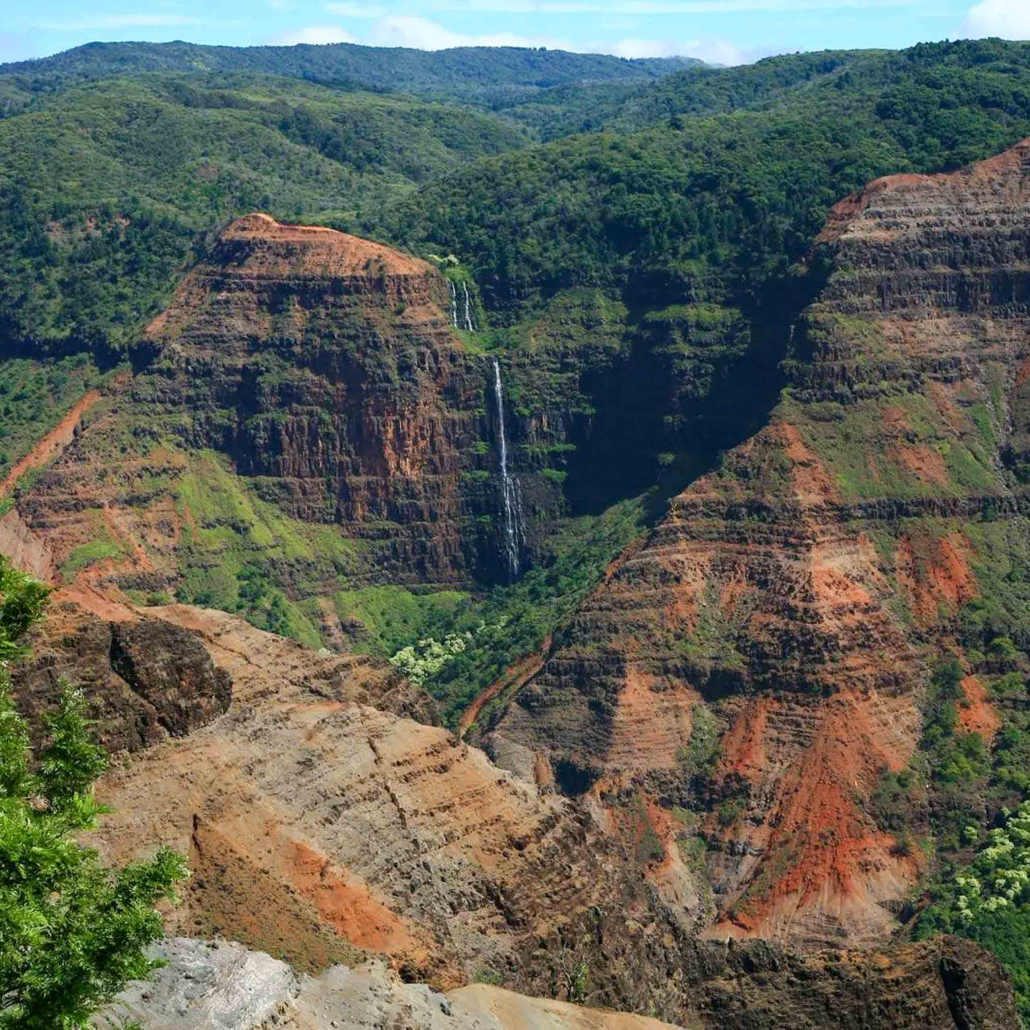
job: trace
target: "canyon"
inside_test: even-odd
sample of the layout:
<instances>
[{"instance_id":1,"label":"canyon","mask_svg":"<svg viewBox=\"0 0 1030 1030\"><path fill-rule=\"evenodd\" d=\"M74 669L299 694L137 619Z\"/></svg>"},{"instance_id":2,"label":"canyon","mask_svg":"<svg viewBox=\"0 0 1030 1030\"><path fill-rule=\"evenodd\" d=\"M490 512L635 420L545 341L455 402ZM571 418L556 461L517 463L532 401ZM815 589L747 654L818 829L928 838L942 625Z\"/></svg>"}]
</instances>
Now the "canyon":
<instances>
[{"instance_id":1,"label":"canyon","mask_svg":"<svg viewBox=\"0 0 1030 1030\"><path fill-rule=\"evenodd\" d=\"M612 569L604 584L563 628L545 665L489 729L498 753L516 745L542 755L570 789L607 803L614 820L632 795L649 813L664 854L651 875L669 899L697 898L697 889L681 854L690 832L669 813L703 809L687 823L706 839L712 915L695 899L694 909L715 935L779 937L810 942L875 941L890 933L924 870L924 858L875 823L872 797L883 776L904 770L917 757L928 668L942 655L962 654L954 618L965 602L991 596L993 563L1019 561L1027 528L1024 480L1011 472L1023 462L1026 446L1027 284L1028 142L994 159L950 175L892 177L875 182L835 207L809 258L808 276L828 261L826 284L790 327L783 363L785 386L766 426L672 500L667 516Z\"/></svg>"},{"instance_id":2,"label":"canyon","mask_svg":"<svg viewBox=\"0 0 1030 1030\"><path fill-rule=\"evenodd\" d=\"M961 618L974 600L1020 616L1027 542L1030 142L957 173L880 179L838 205L765 323L734 305L667 313L641 326L622 312L559 319L570 336L490 355L453 323L454 282L424 260L325 228L282 225L259 213L234 221L179 287L120 372L58 425L9 484L13 504L0 521L0 551L55 587L50 616L13 681L22 710L39 713L62 674L85 685L101 739L117 756L98 793L113 808L92 843L121 862L168 843L188 856L193 876L166 922L182 938L227 937L293 964L300 976L381 959L403 978L460 994L475 978L694 1027L1014 1027L1011 987L998 963L974 943L951 937L902 942L933 856L875 817L881 782L918 764L932 668L945 657L962 666L964 725L990 745L1004 715L984 683L1008 667L970 644ZM423 590L486 587L553 560L549 545L646 447L697 452L659 520L618 555L598 584L454 736L431 698L381 657L351 653L353 630L326 601L343 575L354 585L401 584ZM262 561L314 631L309 648L216 609L218 583L236 600L247 564ZM927 837L936 804L929 777L911 803L912 833ZM650 412L615 450L618 424ZM733 414L758 381L767 381L745 416ZM177 588L199 604L170 603Z\"/></svg>"}]
</instances>

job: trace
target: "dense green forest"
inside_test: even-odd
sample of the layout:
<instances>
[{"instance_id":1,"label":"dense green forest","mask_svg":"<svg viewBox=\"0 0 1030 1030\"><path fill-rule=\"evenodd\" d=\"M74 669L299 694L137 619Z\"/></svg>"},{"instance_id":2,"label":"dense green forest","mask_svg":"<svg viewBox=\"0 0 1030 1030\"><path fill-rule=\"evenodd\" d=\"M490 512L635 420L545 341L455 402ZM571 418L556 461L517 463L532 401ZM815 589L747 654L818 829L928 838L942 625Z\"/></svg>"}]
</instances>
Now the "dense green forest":
<instances>
[{"instance_id":1,"label":"dense green forest","mask_svg":"<svg viewBox=\"0 0 1030 1030\"><path fill-rule=\"evenodd\" d=\"M1004 148L1030 132L1030 46L983 41L919 46L908 51L793 55L735 69L685 69L588 116L609 127L534 146L534 134L555 132L554 117L580 129L592 88L604 97L626 84L566 85L543 91L523 120L462 106L246 73L138 73L67 88L41 98L28 112L0 121L0 278L0 332L15 345L59 349L120 347L160 305L176 275L208 232L237 214L261 208L283 219L320 221L422 252L455 253L471 269L495 324L511 323L562 288L584 284L632 294L637 305L672 282L709 296L742 288L750 293L805 253L830 204L880 174L953 168Z\"/></svg>"},{"instance_id":2,"label":"dense green forest","mask_svg":"<svg viewBox=\"0 0 1030 1030\"><path fill-rule=\"evenodd\" d=\"M0 65L0 114L22 110L37 98L76 83L132 73L166 71L269 74L351 89L401 91L436 100L453 100L500 108L561 84L573 82L616 83L649 82L683 68L702 65L699 60L683 57L627 59L607 55L570 53L556 50L508 47L487 48L469 47L432 51L401 48L379 48L348 44L245 47L208 46L181 42L163 43L95 43L82 46L47 58Z\"/></svg>"},{"instance_id":3,"label":"dense green forest","mask_svg":"<svg viewBox=\"0 0 1030 1030\"><path fill-rule=\"evenodd\" d=\"M947 170L996 153L1030 134L1030 45L984 41L920 46L900 54L858 54L852 62L836 54L775 58L746 68L678 74L652 88L653 94L694 108L641 131L582 134L496 160L484 160L401 201L387 212L385 225L368 218L347 226L413 247L448 247L470 263L487 305L512 319L540 298L572 285L598 285L619 291L630 285L637 304L671 282L701 290L712 275L738 283L751 292L805 254L831 205L873 178L890 173ZM616 128L635 123L626 113L613 121ZM744 100L766 97L758 110Z\"/></svg>"},{"instance_id":4,"label":"dense green forest","mask_svg":"<svg viewBox=\"0 0 1030 1030\"><path fill-rule=\"evenodd\" d=\"M382 220L387 202L476 159L522 147L529 141L519 126L468 109L324 87L267 77L158 75L75 86L20 116L0 121L0 279L0 333L12 341L53 350L121 346L159 306L195 243L202 245L204 231L250 210L268 210L287 220L337 214L338 218Z\"/></svg>"}]
</instances>

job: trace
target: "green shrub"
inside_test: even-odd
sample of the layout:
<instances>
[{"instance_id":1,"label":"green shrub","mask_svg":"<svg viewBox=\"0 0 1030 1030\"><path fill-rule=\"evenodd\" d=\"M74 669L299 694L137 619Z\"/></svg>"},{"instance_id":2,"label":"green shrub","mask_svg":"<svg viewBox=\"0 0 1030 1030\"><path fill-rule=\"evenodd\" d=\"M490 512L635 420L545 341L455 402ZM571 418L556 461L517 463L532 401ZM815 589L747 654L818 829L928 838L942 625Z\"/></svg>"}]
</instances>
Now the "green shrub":
<instances>
[{"instance_id":1,"label":"green shrub","mask_svg":"<svg viewBox=\"0 0 1030 1030\"><path fill-rule=\"evenodd\" d=\"M182 857L162 848L152 859L114 870L101 866L97 852L78 843L78 834L93 829L104 810L93 797L93 783L106 766L106 754L89 741L83 694L64 686L55 710L44 719L46 742L29 760L28 729L13 704L6 668L0 664L0 981L2 985L1 1030L51 1030L84 1026L131 981L144 978L159 964L146 957L146 948L163 935L162 919L153 907L160 899L172 897L175 884L187 875ZM20 654L17 639L41 617L46 591L15 571L0 556L0 657L8 660Z\"/></svg>"}]
</instances>

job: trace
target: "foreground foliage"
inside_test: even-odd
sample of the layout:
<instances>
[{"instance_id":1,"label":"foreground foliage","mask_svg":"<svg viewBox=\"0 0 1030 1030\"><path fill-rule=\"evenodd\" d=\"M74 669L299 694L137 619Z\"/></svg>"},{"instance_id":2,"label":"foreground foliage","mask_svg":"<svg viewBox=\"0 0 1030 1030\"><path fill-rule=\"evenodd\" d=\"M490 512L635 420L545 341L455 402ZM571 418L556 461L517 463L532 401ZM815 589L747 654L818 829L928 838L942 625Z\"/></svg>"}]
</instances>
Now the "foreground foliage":
<instances>
[{"instance_id":1,"label":"foreground foliage","mask_svg":"<svg viewBox=\"0 0 1030 1030\"><path fill-rule=\"evenodd\" d=\"M54 712L44 720L47 743L30 757L29 733L10 696L6 664L22 653L17 640L41 617L47 590L14 570L0 557L0 928L0 1028L14 1030L67 1030L87 1026L91 1018L132 980L143 978L156 966L145 954L146 947L162 935L162 920L152 906L160 899L171 897L175 883L186 876L183 858L164 848L151 861L135 863L115 872L101 867L96 852L79 844L75 834L93 828L103 810L93 797L92 784L106 766L106 754L89 741L82 694L66 687Z\"/></svg>"}]
</instances>

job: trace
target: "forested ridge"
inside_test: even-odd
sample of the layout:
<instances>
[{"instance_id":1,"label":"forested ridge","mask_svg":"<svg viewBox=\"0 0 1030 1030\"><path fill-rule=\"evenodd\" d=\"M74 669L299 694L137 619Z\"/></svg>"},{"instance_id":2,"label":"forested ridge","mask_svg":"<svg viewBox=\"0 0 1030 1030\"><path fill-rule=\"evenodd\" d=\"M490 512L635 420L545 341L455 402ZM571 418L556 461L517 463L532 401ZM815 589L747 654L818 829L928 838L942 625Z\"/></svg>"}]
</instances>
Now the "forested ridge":
<instances>
[{"instance_id":1,"label":"forested ridge","mask_svg":"<svg viewBox=\"0 0 1030 1030\"><path fill-rule=\"evenodd\" d=\"M998 151L1030 133L1027 44L982 41L923 45L904 52L851 52L786 56L735 69L690 69L665 78L599 118L607 128L533 146L535 127L503 114L261 75L218 73L132 73L57 90L23 113L0 121L0 240L3 244L0 322L11 341L91 347L97 339L122 345L159 304L175 274L209 230L248 210L261 209L285 220L319 221L421 252L454 252L470 267L496 320L507 323L562 287L587 284L619 291L631 283L637 299L670 282L724 280L727 273L750 290L803 255L832 203L880 174L950 169ZM579 84L556 96L553 112L575 112L594 87Z\"/></svg>"},{"instance_id":2,"label":"forested ridge","mask_svg":"<svg viewBox=\"0 0 1030 1030\"><path fill-rule=\"evenodd\" d=\"M597 54L577 54L556 50L508 47L466 47L437 51L371 47L349 44L244 47L208 46L179 41L163 44L141 43L92 43L46 58L0 65L0 100L7 94L12 109L30 104L36 99L79 82L97 80L115 75L161 71L268 74L353 89L403 91L434 99L453 99L485 106L509 104L565 82L648 82L682 68L702 64L695 59L678 57L629 59Z\"/></svg>"}]
</instances>

